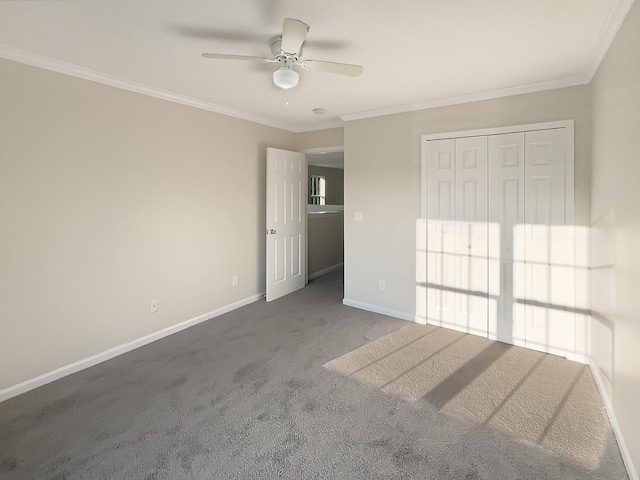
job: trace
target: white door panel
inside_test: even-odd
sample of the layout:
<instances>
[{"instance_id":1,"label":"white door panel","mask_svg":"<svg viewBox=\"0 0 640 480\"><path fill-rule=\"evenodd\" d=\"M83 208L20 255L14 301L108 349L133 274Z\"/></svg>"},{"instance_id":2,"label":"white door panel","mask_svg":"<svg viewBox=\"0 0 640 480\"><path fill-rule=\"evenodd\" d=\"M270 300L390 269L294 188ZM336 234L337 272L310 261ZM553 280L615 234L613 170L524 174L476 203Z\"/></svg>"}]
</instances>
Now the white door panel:
<instances>
[{"instance_id":1,"label":"white door panel","mask_svg":"<svg viewBox=\"0 0 640 480\"><path fill-rule=\"evenodd\" d=\"M489 156L490 222L500 225L500 294L497 305L498 317L494 331L490 331L490 337L505 342L547 352L565 355L573 349L571 342L574 337L570 316L563 310L568 304L554 302L571 297L572 288L569 271L559 267L570 265L569 250L570 237L565 218L565 175L564 130L560 129L490 136L489 141ZM495 279L489 278L490 286L497 283ZM490 277L496 274L492 268Z\"/></svg>"},{"instance_id":2,"label":"white door panel","mask_svg":"<svg viewBox=\"0 0 640 480\"><path fill-rule=\"evenodd\" d=\"M306 273L305 256L306 207L306 163L304 154L272 148L267 148L267 168L266 263L266 300L271 301L305 286Z\"/></svg>"},{"instance_id":3,"label":"white door panel","mask_svg":"<svg viewBox=\"0 0 640 480\"><path fill-rule=\"evenodd\" d=\"M427 319L429 323L486 336L488 307L487 258L488 245L487 236L487 224L486 137L472 138L427 142L427 308Z\"/></svg>"},{"instance_id":4,"label":"white door panel","mask_svg":"<svg viewBox=\"0 0 640 480\"><path fill-rule=\"evenodd\" d=\"M478 137L460 138L455 140L455 219L457 227L456 244L456 253L457 269L456 288L458 292L456 313L456 330L487 336L488 312L488 285L487 268L488 264L487 223L487 137Z\"/></svg>"},{"instance_id":5,"label":"white door panel","mask_svg":"<svg viewBox=\"0 0 640 480\"><path fill-rule=\"evenodd\" d=\"M455 294L450 290L455 284L455 258L453 254L455 250L454 205L455 201L454 197L455 191L454 179L455 143L452 139L427 143L427 187L428 191L427 212L427 321L436 325L455 325Z\"/></svg>"},{"instance_id":6,"label":"white door panel","mask_svg":"<svg viewBox=\"0 0 640 480\"><path fill-rule=\"evenodd\" d=\"M525 226L524 230L525 272L526 328L526 347L564 356L575 350L575 330L574 315L565 309L571 305L573 296L572 277L565 267L571 264L568 230L566 225L565 190L566 146L563 129L528 132L525 136Z\"/></svg>"},{"instance_id":7,"label":"white door panel","mask_svg":"<svg viewBox=\"0 0 640 480\"><path fill-rule=\"evenodd\" d=\"M524 309L514 308L514 301L518 294L524 294L524 271L513 262L524 259L524 250L518 227L524 223L524 133L518 133L489 136L488 142L489 165L488 169L489 187L489 224L497 228L492 234L498 238L499 248L493 248L491 253L498 254L496 264L491 270L492 277L489 281L492 285L499 283L500 291L497 301L497 318L491 324L489 338L510 344L524 345ZM495 274L499 274L499 280L495 280Z\"/></svg>"}]
</instances>

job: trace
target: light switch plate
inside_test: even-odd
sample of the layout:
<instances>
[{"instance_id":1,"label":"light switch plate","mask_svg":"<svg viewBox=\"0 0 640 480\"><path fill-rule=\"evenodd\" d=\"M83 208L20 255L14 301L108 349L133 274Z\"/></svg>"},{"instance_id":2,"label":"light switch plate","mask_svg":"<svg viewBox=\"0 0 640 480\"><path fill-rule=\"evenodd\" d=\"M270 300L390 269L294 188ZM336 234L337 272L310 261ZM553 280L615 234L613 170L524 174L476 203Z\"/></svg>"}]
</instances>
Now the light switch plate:
<instances>
[{"instance_id":1,"label":"light switch plate","mask_svg":"<svg viewBox=\"0 0 640 480\"><path fill-rule=\"evenodd\" d=\"M363 220L363 212L354 212L354 221L358 222L362 222Z\"/></svg>"}]
</instances>

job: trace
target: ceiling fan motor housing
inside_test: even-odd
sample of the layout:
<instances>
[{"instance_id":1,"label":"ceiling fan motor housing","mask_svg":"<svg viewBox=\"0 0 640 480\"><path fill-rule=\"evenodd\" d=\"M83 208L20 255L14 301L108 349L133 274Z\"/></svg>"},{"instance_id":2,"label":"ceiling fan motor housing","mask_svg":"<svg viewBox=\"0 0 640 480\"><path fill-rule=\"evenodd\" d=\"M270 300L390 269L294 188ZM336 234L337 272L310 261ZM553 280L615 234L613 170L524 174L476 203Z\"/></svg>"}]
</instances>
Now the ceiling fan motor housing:
<instances>
[{"instance_id":1,"label":"ceiling fan motor housing","mask_svg":"<svg viewBox=\"0 0 640 480\"><path fill-rule=\"evenodd\" d=\"M284 57L295 58L294 62L301 58L303 50L302 45L299 50L299 51L294 54L288 52L284 52L281 47L282 43L282 37L278 36L272 41L271 46L271 51L273 56L279 61L279 57Z\"/></svg>"}]
</instances>

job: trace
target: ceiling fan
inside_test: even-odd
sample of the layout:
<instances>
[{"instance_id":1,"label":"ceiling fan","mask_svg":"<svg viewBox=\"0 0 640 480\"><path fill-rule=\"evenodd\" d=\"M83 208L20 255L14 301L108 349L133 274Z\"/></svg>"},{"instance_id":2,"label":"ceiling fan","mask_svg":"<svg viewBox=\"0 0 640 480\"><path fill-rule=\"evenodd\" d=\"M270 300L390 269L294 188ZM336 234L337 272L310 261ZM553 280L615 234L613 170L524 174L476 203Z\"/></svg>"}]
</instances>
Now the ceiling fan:
<instances>
[{"instance_id":1,"label":"ceiling fan","mask_svg":"<svg viewBox=\"0 0 640 480\"><path fill-rule=\"evenodd\" d=\"M271 51L274 57L273 59L254 56L234 55L211 53L202 53L203 57L213 59L246 60L267 63L279 63L281 67L273 73L273 81L276 86L286 90L295 87L298 83L299 75L292 67L297 64L306 70L314 70L355 77L363 74L363 67L359 65L348 64L316 60L300 60L302 53L302 46L309 29L308 25L297 19L286 18L283 23L283 30L282 35L275 38L271 45Z\"/></svg>"}]
</instances>

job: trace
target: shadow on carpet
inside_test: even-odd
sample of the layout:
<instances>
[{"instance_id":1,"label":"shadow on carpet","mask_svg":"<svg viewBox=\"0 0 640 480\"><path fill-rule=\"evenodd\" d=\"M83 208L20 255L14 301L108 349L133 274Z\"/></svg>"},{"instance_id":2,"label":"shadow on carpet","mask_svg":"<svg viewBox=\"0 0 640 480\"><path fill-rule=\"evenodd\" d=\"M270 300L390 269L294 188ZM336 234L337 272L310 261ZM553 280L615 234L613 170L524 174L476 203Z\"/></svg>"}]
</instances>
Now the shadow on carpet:
<instances>
[{"instance_id":1,"label":"shadow on carpet","mask_svg":"<svg viewBox=\"0 0 640 480\"><path fill-rule=\"evenodd\" d=\"M411 403L423 398L444 413L469 419L477 424L497 431L526 444L538 446L548 453L592 471L599 466L605 452L612 429L592 376L587 366L558 357L434 326L409 325L327 363L323 367Z\"/></svg>"}]
</instances>

